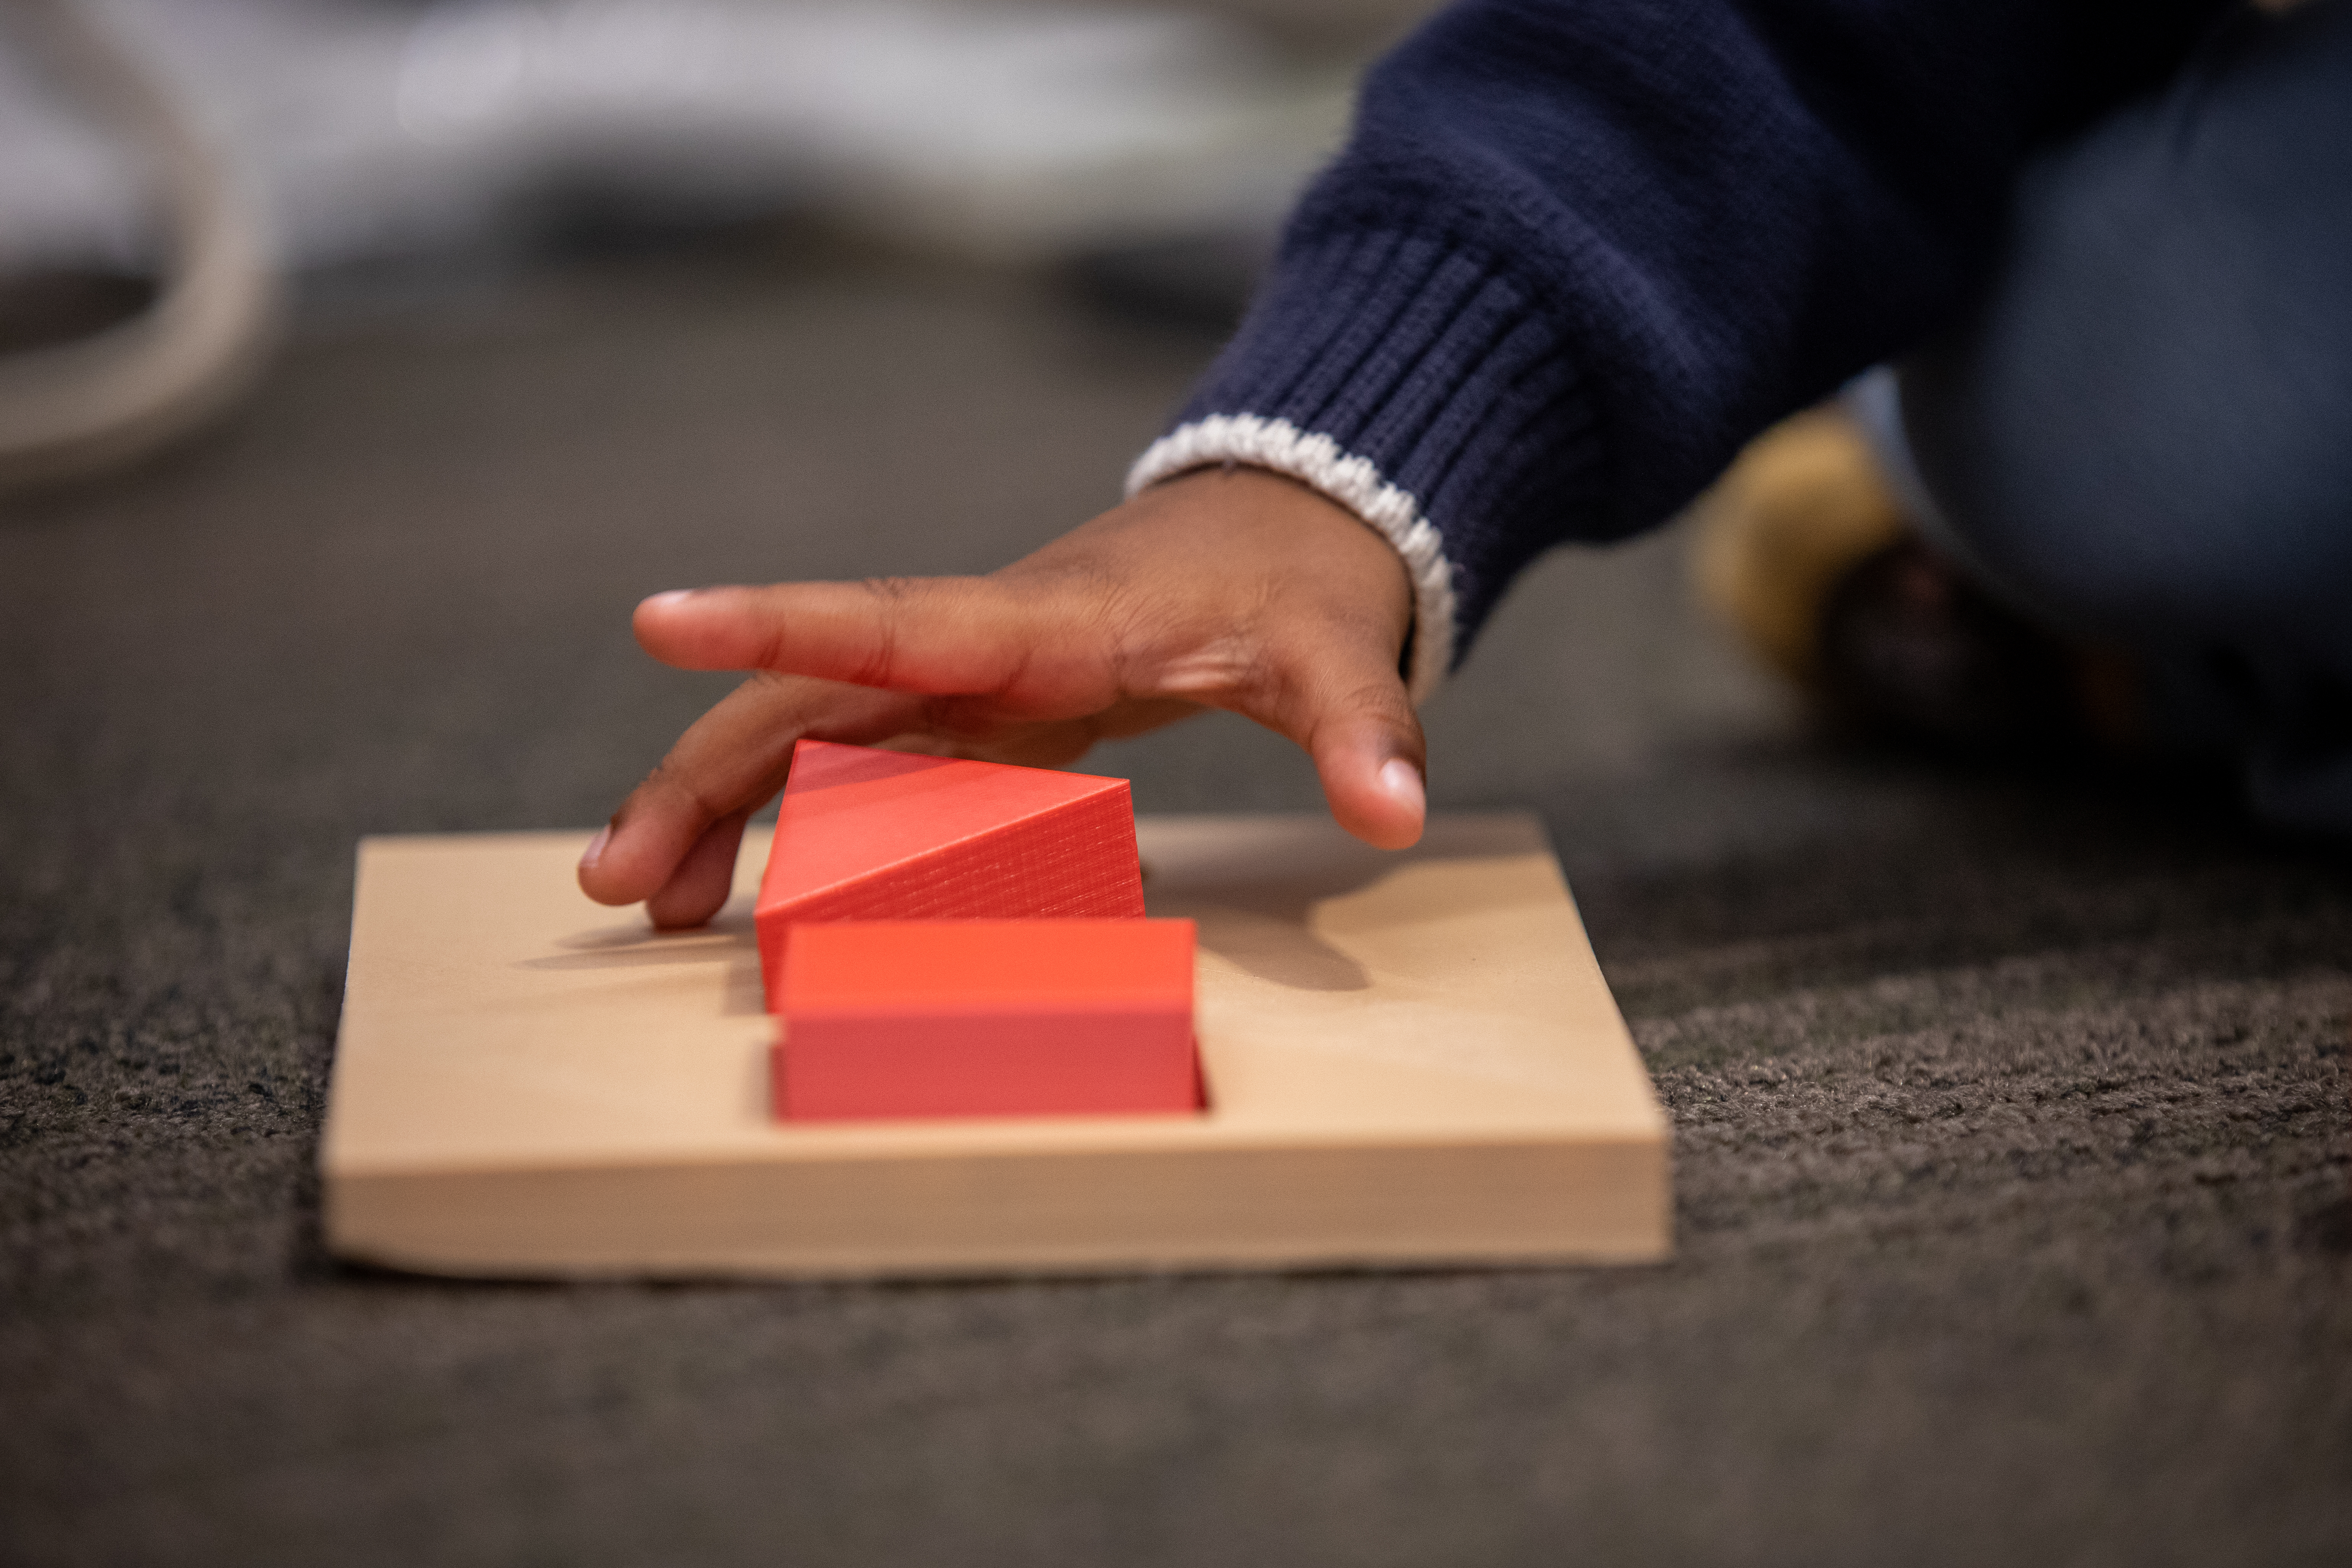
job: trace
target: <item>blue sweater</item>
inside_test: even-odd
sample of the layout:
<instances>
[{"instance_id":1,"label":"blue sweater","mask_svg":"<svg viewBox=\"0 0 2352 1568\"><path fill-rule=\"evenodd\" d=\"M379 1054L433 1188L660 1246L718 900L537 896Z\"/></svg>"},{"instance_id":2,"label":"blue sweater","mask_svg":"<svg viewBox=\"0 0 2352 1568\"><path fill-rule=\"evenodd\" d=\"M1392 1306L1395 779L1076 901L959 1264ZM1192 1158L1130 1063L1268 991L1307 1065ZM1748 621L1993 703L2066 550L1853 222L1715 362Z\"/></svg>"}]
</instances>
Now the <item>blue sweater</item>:
<instances>
[{"instance_id":1,"label":"blue sweater","mask_svg":"<svg viewBox=\"0 0 2352 1568\"><path fill-rule=\"evenodd\" d=\"M1617 538L1664 521L1718 473L1748 437L1949 321L1991 255L2008 190L2026 153L2168 73L2222 6L2202 0L1466 0L1423 26L1368 78L1351 144L1305 196L1254 308L1178 421L1194 438L1147 453L1139 481L1217 458L1269 461L1339 494L1402 547L1422 580L1420 637L1459 652L1519 569L1551 544Z\"/></svg>"}]
</instances>

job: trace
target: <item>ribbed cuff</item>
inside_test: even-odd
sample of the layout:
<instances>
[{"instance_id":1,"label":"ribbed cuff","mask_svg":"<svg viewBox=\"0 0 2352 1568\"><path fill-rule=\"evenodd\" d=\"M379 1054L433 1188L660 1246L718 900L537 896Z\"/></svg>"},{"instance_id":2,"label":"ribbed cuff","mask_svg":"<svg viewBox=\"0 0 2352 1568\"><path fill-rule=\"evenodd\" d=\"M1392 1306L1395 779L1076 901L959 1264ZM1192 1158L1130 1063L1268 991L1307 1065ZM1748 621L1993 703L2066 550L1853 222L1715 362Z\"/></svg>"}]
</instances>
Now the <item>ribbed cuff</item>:
<instances>
[{"instance_id":1,"label":"ribbed cuff","mask_svg":"<svg viewBox=\"0 0 2352 1568\"><path fill-rule=\"evenodd\" d=\"M1413 496L1385 481L1369 460L1344 453L1328 436L1305 434L1285 421L1242 416L1214 416L1183 426L1149 447L1129 471L1125 492L1130 496L1161 479L1204 467L1234 463L1271 470L1302 481L1349 511L1383 537L1400 553L1413 587L1414 613L1407 684L1410 700L1417 705L1433 694L1451 666L1456 620L1453 573L1436 531L1422 515Z\"/></svg>"},{"instance_id":2,"label":"ribbed cuff","mask_svg":"<svg viewBox=\"0 0 2352 1568\"><path fill-rule=\"evenodd\" d=\"M1295 236L1246 321L1180 416L1177 428L1143 456L1130 486L1227 458L1293 475L1352 510L1397 546L1414 579L1417 615L1412 688L1420 698L1458 657L1516 574L1546 547L1581 531L1600 497L1601 450L1584 383L1536 291L1504 268L1435 235L1396 231L1330 231Z\"/></svg>"}]
</instances>

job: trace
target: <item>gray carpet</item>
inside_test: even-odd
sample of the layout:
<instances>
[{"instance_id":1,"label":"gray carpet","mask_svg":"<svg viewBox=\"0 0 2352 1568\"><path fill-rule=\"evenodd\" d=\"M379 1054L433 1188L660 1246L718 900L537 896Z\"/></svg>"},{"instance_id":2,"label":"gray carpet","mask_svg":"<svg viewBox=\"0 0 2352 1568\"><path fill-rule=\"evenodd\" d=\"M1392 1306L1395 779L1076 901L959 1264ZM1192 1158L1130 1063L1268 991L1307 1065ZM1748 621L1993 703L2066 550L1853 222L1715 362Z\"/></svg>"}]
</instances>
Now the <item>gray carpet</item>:
<instances>
[{"instance_id":1,"label":"gray carpet","mask_svg":"<svg viewBox=\"0 0 2352 1568\"><path fill-rule=\"evenodd\" d=\"M313 1163L360 833L590 824L721 684L653 667L629 642L626 611L644 591L707 581L987 567L1097 510L1206 352L1201 341L1116 325L1007 281L757 257L612 267L478 295L337 309L313 320L252 408L205 446L128 479L6 510L0 547L0 1559L14 1563L2332 1563L2352 1561L2352 875L2342 859L2249 836L2210 802L2127 779L1970 774L1845 752L1818 741L1682 606L1675 539L1547 563L1433 714L1440 804L1540 806L1676 1126L1678 1257L1660 1268L844 1287L501 1288L342 1269L320 1251ZM1210 721L1100 755L1156 809L1313 804L1305 764L1239 724Z\"/></svg>"}]
</instances>

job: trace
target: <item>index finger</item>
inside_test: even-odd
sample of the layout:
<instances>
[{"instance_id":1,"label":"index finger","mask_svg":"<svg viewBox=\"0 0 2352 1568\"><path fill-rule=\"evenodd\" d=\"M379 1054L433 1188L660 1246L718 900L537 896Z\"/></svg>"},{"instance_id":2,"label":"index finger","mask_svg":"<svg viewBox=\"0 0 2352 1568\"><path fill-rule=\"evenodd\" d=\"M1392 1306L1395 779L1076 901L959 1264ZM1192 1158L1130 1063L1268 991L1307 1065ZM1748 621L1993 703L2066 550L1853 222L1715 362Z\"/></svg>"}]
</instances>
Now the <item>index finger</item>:
<instances>
[{"instance_id":1,"label":"index finger","mask_svg":"<svg viewBox=\"0 0 2352 1568\"><path fill-rule=\"evenodd\" d=\"M688 727L657 767L629 795L583 862L578 875L583 890L601 903L627 905L661 891L712 824L755 810L782 788L795 742L805 736L866 745L892 738L910 729L920 713L919 699L832 683L761 676L745 682Z\"/></svg>"},{"instance_id":2,"label":"index finger","mask_svg":"<svg viewBox=\"0 0 2352 1568\"><path fill-rule=\"evenodd\" d=\"M1097 642L1058 594L1024 592L985 578L891 578L853 583L810 583L708 588L655 595L639 605L634 622L639 642L654 656L680 668L762 669L869 688L928 695L992 695L1037 716L1063 716L1104 706L1118 695Z\"/></svg>"}]
</instances>

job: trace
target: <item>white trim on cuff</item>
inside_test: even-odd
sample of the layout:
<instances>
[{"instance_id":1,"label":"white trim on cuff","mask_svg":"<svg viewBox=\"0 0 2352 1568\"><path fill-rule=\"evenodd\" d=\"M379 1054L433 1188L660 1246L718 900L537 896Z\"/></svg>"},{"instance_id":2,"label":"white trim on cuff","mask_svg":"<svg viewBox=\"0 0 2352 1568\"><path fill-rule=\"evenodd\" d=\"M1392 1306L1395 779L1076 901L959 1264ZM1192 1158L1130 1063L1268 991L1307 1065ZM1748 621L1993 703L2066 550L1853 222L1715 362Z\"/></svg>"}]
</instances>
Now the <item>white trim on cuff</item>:
<instances>
[{"instance_id":1,"label":"white trim on cuff","mask_svg":"<svg viewBox=\"0 0 2352 1568\"><path fill-rule=\"evenodd\" d=\"M1357 516L1398 551L1413 587L1415 621L1408 693L1417 706L1435 691L1450 666L1455 637L1455 601L1452 569L1437 530L1421 514L1416 498L1385 480L1368 458L1345 453L1329 436L1304 433L1286 421L1251 415L1219 415L1189 423L1155 442L1137 459L1127 479L1126 492L1130 497L1152 484L1184 472L1228 462L1267 469L1298 479Z\"/></svg>"}]
</instances>

